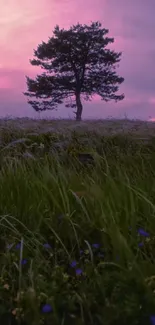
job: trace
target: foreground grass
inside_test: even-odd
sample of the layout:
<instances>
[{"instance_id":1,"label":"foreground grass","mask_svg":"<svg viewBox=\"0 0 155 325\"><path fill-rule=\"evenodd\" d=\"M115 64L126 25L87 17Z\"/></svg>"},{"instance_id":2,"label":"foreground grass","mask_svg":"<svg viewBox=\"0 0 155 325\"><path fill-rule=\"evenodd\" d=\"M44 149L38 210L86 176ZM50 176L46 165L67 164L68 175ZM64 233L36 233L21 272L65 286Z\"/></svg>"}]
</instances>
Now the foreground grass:
<instances>
[{"instance_id":1,"label":"foreground grass","mask_svg":"<svg viewBox=\"0 0 155 325\"><path fill-rule=\"evenodd\" d=\"M12 324L14 320L29 324L64 325L73 324L77 325L88 324L99 325L154 324L155 318L155 180L155 142L153 138L147 144L137 142L130 137L117 136L110 138L91 132L78 135L73 130L70 135L50 133L39 134L3 129L1 133L0 172L0 228L1 232L0 247L0 266L1 270L0 285L0 324ZM94 159L93 165L83 164L78 161L78 153L89 152Z\"/></svg>"}]
</instances>

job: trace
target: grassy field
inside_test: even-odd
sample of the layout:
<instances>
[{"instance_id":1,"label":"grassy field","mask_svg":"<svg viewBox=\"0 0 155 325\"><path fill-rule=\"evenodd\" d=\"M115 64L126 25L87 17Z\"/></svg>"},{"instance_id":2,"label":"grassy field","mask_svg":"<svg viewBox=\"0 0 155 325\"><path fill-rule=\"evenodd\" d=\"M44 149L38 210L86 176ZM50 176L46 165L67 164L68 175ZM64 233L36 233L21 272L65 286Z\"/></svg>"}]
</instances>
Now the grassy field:
<instances>
[{"instance_id":1,"label":"grassy field","mask_svg":"<svg viewBox=\"0 0 155 325\"><path fill-rule=\"evenodd\" d=\"M90 121L79 123L68 121L37 121L26 119L18 120L0 120L0 274L0 324L4 325L20 323L26 325L73 325L155 325L155 124L137 121Z\"/></svg>"}]
</instances>

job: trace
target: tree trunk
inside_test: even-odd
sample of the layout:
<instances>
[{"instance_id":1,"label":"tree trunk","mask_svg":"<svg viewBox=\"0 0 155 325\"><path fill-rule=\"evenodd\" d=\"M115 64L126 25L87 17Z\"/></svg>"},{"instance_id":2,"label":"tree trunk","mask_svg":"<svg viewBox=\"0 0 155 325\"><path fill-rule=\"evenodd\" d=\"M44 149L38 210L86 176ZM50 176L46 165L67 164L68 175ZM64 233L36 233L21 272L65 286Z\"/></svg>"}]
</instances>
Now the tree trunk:
<instances>
[{"instance_id":1,"label":"tree trunk","mask_svg":"<svg viewBox=\"0 0 155 325\"><path fill-rule=\"evenodd\" d=\"M76 94L76 105L77 109L76 114L76 121L81 121L83 107L81 101L80 94Z\"/></svg>"}]
</instances>

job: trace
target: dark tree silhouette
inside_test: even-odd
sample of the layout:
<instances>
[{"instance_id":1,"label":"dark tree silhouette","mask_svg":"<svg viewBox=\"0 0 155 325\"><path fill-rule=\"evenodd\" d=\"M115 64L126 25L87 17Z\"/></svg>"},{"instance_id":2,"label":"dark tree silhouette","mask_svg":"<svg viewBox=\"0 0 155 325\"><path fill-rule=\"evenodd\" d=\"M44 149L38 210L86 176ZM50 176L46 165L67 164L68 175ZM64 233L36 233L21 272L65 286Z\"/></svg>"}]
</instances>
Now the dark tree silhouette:
<instances>
[{"instance_id":1,"label":"dark tree silhouette","mask_svg":"<svg viewBox=\"0 0 155 325\"><path fill-rule=\"evenodd\" d=\"M102 100L106 101L113 100L118 101L124 99L124 94L116 95L120 85L125 79L116 75L116 69L120 60L121 54L106 48L107 45L114 42L114 38L109 38L105 36L109 33L108 29L101 28L101 22L92 22L90 26L78 24L71 26L69 30L60 29L58 25L54 28L53 37L49 38L47 43L43 42L38 46L37 50L34 50L34 55L37 59L30 60L30 63L35 66L40 66L47 72L37 76L35 81L26 76L28 91L23 94L30 97L35 97L38 99L42 99L42 101L34 101L28 100L28 103L37 111L41 111L53 109L67 100L66 107L76 107L76 120L81 120L82 112L83 108L81 99L90 100L96 94L100 96Z\"/></svg>"}]
</instances>

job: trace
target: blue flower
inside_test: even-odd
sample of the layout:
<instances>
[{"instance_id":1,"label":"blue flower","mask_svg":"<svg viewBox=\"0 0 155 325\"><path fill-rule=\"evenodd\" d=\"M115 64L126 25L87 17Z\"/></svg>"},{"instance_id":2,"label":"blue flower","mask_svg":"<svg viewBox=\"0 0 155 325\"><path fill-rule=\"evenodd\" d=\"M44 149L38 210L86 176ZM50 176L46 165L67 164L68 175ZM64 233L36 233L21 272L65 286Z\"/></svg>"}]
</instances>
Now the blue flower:
<instances>
[{"instance_id":1,"label":"blue flower","mask_svg":"<svg viewBox=\"0 0 155 325\"><path fill-rule=\"evenodd\" d=\"M44 245L43 243L44 248L49 249L51 248L51 245L49 243L45 243Z\"/></svg>"},{"instance_id":2,"label":"blue flower","mask_svg":"<svg viewBox=\"0 0 155 325\"><path fill-rule=\"evenodd\" d=\"M138 244L139 248L140 247L144 246L144 244L145 243L141 242L139 243Z\"/></svg>"},{"instance_id":3,"label":"blue flower","mask_svg":"<svg viewBox=\"0 0 155 325\"><path fill-rule=\"evenodd\" d=\"M80 255L84 254L83 253L83 250L80 250Z\"/></svg>"},{"instance_id":4,"label":"blue flower","mask_svg":"<svg viewBox=\"0 0 155 325\"><path fill-rule=\"evenodd\" d=\"M16 246L15 248L18 249L22 248L21 247L21 242L19 242Z\"/></svg>"},{"instance_id":5,"label":"blue flower","mask_svg":"<svg viewBox=\"0 0 155 325\"><path fill-rule=\"evenodd\" d=\"M77 263L76 261L72 261L70 265L72 268L76 267Z\"/></svg>"},{"instance_id":6,"label":"blue flower","mask_svg":"<svg viewBox=\"0 0 155 325\"><path fill-rule=\"evenodd\" d=\"M151 325L155 325L155 315L151 315L153 316L150 316Z\"/></svg>"},{"instance_id":7,"label":"blue flower","mask_svg":"<svg viewBox=\"0 0 155 325\"><path fill-rule=\"evenodd\" d=\"M81 269L76 269L76 275L81 275L83 272Z\"/></svg>"},{"instance_id":8,"label":"blue flower","mask_svg":"<svg viewBox=\"0 0 155 325\"><path fill-rule=\"evenodd\" d=\"M49 304L45 304L42 308L42 312L44 313L48 313L52 312L52 306Z\"/></svg>"},{"instance_id":9,"label":"blue flower","mask_svg":"<svg viewBox=\"0 0 155 325\"><path fill-rule=\"evenodd\" d=\"M23 265L27 264L27 259L22 259L21 264Z\"/></svg>"},{"instance_id":10,"label":"blue flower","mask_svg":"<svg viewBox=\"0 0 155 325\"><path fill-rule=\"evenodd\" d=\"M141 236L148 237L151 235L142 228L140 228L139 227L138 232Z\"/></svg>"},{"instance_id":11,"label":"blue flower","mask_svg":"<svg viewBox=\"0 0 155 325\"><path fill-rule=\"evenodd\" d=\"M99 249L100 245L101 244L96 243L91 245L93 246L92 247L96 249Z\"/></svg>"}]
</instances>

